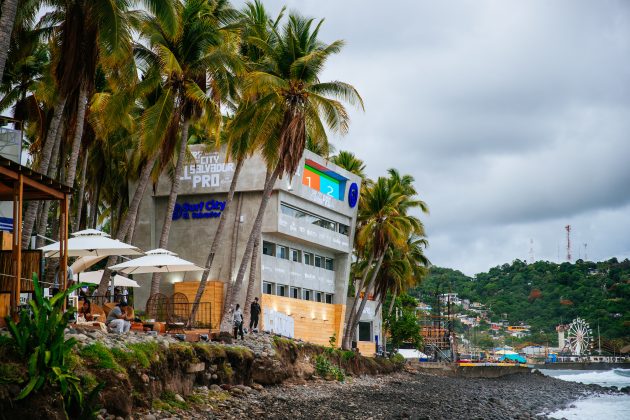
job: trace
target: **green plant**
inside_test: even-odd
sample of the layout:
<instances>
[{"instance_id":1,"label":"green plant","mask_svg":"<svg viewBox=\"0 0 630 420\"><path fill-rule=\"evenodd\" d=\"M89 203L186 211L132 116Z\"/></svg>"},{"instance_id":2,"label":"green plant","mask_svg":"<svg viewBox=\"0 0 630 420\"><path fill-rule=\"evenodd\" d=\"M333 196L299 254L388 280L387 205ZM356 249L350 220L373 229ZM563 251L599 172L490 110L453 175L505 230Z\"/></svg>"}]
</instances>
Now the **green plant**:
<instances>
[{"instance_id":1,"label":"green plant","mask_svg":"<svg viewBox=\"0 0 630 420\"><path fill-rule=\"evenodd\" d=\"M333 335L329 337L329 345L331 348L335 348L336 347L337 337L336 333L333 333Z\"/></svg>"},{"instance_id":2,"label":"green plant","mask_svg":"<svg viewBox=\"0 0 630 420\"><path fill-rule=\"evenodd\" d=\"M37 275L33 274L35 300L29 301L30 311L22 310L17 323L7 317L8 328L15 348L19 356L27 362L29 380L16 399L22 399L44 387L47 383L53 386L59 386L64 402L65 411L73 414L83 412L85 408L84 396L80 386L80 378L70 373L70 354L77 341L73 338L65 340L64 331L74 313L74 308L63 311L64 303L70 293L79 288L77 284L49 299L44 297L38 279Z\"/></svg>"},{"instance_id":3,"label":"green plant","mask_svg":"<svg viewBox=\"0 0 630 420\"><path fill-rule=\"evenodd\" d=\"M343 360L348 361L353 359L356 357L356 353L353 351L347 350L349 351L343 351L341 352L341 356Z\"/></svg>"},{"instance_id":4,"label":"green plant","mask_svg":"<svg viewBox=\"0 0 630 420\"><path fill-rule=\"evenodd\" d=\"M390 359L393 363L398 364L403 364L405 363L405 359L401 354L397 353L390 355Z\"/></svg>"},{"instance_id":5,"label":"green plant","mask_svg":"<svg viewBox=\"0 0 630 420\"><path fill-rule=\"evenodd\" d=\"M338 381L343 382L345 379L345 373L342 369L330 362L328 358L323 355L317 355L315 361L315 368L317 372L321 377L326 378L332 378Z\"/></svg>"}]
</instances>

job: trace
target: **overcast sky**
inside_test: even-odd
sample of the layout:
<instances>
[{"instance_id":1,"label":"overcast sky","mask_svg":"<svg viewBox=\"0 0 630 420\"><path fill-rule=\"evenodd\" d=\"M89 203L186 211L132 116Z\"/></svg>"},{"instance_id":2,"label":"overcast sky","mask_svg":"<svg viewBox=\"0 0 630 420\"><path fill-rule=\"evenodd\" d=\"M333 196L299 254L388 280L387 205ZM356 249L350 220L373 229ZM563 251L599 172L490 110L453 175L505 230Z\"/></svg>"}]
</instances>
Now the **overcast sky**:
<instances>
[{"instance_id":1,"label":"overcast sky","mask_svg":"<svg viewBox=\"0 0 630 420\"><path fill-rule=\"evenodd\" d=\"M427 255L435 265L453 267L471 275L515 259L529 260L531 239L535 259L566 260L566 225L571 223L574 260L587 254L589 260L630 257L630 1L515 1L406 1L314 0L286 1L264 0L269 9L277 12L282 4L309 16L326 18L321 36L327 42L343 38L348 46L329 63L322 79L338 79L354 84L365 100L366 113L354 112L350 135L332 140L337 149L348 149L366 161L370 177L382 176L390 166L414 176L421 196L428 204L432 214L423 218L430 243Z\"/></svg>"}]
</instances>

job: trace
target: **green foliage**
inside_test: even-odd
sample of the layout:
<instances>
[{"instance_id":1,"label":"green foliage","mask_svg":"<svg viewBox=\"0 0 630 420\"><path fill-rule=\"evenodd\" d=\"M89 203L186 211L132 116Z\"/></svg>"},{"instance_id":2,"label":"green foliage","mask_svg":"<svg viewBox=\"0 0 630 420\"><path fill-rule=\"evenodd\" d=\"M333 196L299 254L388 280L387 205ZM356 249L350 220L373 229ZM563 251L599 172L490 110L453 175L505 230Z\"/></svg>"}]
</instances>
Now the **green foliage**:
<instances>
[{"instance_id":1,"label":"green foliage","mask_svg":"<svg viewBox=\"0 0 630 420\"><path fill-rule=\"evenodd\" d=\"M345 381L345 373L342 369L335 365L324 355L317 355L315 361L315 370L321 377L326 379L331 378L341 382Z\"/></svg>"},{"instance_id":2,"label":"green foliage","mask_svg":"<svg viewBox=\"0 0 630 420\"><path fill-rule=\"evenodd\" d=\"M398 353L395 353L390 356L390 359L393 363L398 364L404 364L405 362L405 357Z\"/></svg>"},{"instance_id":3,"label":"green foliage","mask_svg":"<svg viewBox=\"0 0 630 420\"><path fill-rule=\"evenodd\" d=\"M125 371L116 360L112 351L99 342L95 342L80 349L80 355L94 364L97 368L113 370L117 372L124 373Z\"/></svg>"},{"instance_id":4,"label":"green foliage","mask_svg":"<svg viewBox=\"0 0 630 420\"><path fill-rule=\"evenodd\" d=\"M348 350L346 351L341 351L341 356L343 360L347 361L352 360L356 358L356 354L354 351Z\"/></svg>"},{"instance_id":5,"label":"green foliage","mask_svg":"<svg viewBox=\"0 0 630 420\"><path fill-rule=\"evenodd\" d=\"M65 339L64 331L74 312L73 307L63 312L63 305L70 293L80 287L76 285L49 299L44 297L37 277L34 273L33 278L35 294L35 299L29 302L30 312L24 309L20 314L18 324L7 317L8 328L15 348L19 356L27 362L29 380L16 399L23 399L32 393L40 390L47 384L59 387L64 399L65 409L69 412L83 411L84 405L83 393L80 387L80 379L70 373L68 366L68 358L77 341L73 339Z\"/></svg>"},{"instance_id":6,"label":"green foliage","mask_svg":"<svg viewBox=\"0 0 630 420\"><path fill-rule=\"evenodd\" d=\"M391 343L395 348L399 348L404 343L409 343L418 349L422 346L422 338L420 332L420 327L417 321L415 310L417 304L417 300L406 293L402 293L400 296L396 297L392 311L389 315L385 314L384 322L386 329L390 332L391 338ZM389 295L385 302L385 306L389 307L392 298Z\"/></svg>"},{"instance_id":7,"label":"green foliage","mask_svg":"<svg viewBox=\"0 0 630 420\"><path fill-rule=\"evenodd\" d=\"M602 339L630 339L630 260L619 261L612 259L604 262L577 261L573 264L567 263L557 264L540 260L530 265L519 260L493 268L472 278L458 271L445 268L432 267L429 275L420 287L409 292L431 306L436 306L435 293L458 293L459 297L484 304L492 321L503 319L504 313L512 326L521 322L531 325L532 337L524 337L523 341L555 345L555 327L561 323L569 323L578 316L586 320L595 333L599 324Z\"/></svg>"}]
</instances>

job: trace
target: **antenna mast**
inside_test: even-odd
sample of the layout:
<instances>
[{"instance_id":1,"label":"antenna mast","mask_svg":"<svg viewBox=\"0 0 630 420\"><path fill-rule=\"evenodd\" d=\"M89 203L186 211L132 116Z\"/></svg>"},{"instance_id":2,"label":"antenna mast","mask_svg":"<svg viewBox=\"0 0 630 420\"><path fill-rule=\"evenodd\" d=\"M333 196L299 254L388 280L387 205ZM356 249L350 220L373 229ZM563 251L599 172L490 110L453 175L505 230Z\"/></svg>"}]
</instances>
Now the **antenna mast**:
<instances>
[{"instance_id":1,"label":"antenna mast","mask_svg":"<svg viewBox=\"0 0 630 420\"><path fill-rule=\"evenodd\" d=\"M533 246L534 242L532 238L530 238L530 245L529 256L529 260L530 264L533 264L535 260L534 255L534 250Z\"/></svg>"},{"instance_id":2,"label":"antenna mast","mask_svg":"<svg viewBox=\"0 0 630 420\"><path fill-rule=\"evenodd\" d=\"M571 244L570 239L571 225L564 226L567 233L567 261L570 262L571 262L572 258L571 251Z\"/></svg>"}]
</instances>

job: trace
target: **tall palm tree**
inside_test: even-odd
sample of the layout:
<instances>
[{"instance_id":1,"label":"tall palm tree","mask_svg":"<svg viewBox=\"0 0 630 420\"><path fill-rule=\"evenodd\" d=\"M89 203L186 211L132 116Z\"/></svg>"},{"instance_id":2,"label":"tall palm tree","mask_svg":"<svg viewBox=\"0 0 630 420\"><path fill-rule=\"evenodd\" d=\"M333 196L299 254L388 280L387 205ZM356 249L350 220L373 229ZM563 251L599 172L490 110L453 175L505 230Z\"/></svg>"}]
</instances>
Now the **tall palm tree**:
<instances>
[{"instance_id":1,"label":"tall palm tree","mask_svg":"<svg viewBox=\"0 0 630 420\"><path fill-rule=\"evenodd\" d=\"M68 166L65 183L73 187L74 184L88 100L93 88L96 69L99 63L112 66L129 59L131 55L131 24L129 10L130 0L48 0L48 5L53 9L42 17L40 25L51 29L52 36L58 46L53 50L54 74L59 94L54 106L54 116L46 138L48 140L55 138L68 99L75 101L72 109L76 109L76 114L70 117L75 122L72 136ZM176 29L172 3L156 0L145 0L141 2L150 10L172 31ZM24 218L23 237L23 247L27 246L36 216L37 204L30 203ZM46 141L42 150L37 170L46 174L50 162L54 141Z\"/></svg>"},{"instance_id":2,"label":"tall palm tree","mask_svg":"<svg viewBox=\"0 0 630 420\"><path fill-rule=\"evenodd\" d=\"M319 77L328 58L342 49L343 41L336 41L327 45L317 39L322 21L313 26L314 20L291 13L281 31L275 31L268 40L250 36L249 41L265 54L261 65L246 75L243 83L242 112L236 114L231 135L239 136L249 133L253 138L253 144L261 144L261 151L270 171L270 176L264 187L260 206L245 249L234 284L234 292L228 304L231 308L240 292L247 267L251 259L255 241L260 235L263 217L275 182L282 175L293 176L304 152L307 136L315 143L328 143L326 128L343 135L348 131L349 117L343 104L334 98L338 98L363 108L363 101L354 87L340 81L321 82ZM229 311L224 311L221 330L229 330Z\"/></svg>"},{"instance_id":3,"label":"tall palm tree","mask_svg":"<svg viewBox=\"0 0 630 420\"><path fill-rule=\"evenodd\" d=\"M415 217L407 214L401 210L406 208L405 201L409 199L397 183L392 183L389 178L379 177L374 184L364 189L359 202L358 221L356 240L359 253L366 256L368 261L366 267L355 291L355 297L350 312L342 344L345 349L349 349L357 328L359 320L371 292L387 251L389 247L403 247L411 233L424 234L422 223Z\"/></svg>"},{"instance_id":4,"label":"tall palm tree","mask_svg":"<svg viewBox=\"0 0 630 420\"><path fill-rule=\"evenodd\" d=\"M179 24L179 30L173 33L166 31L159 20L151 17L145 20L141 28L141 34L148 42L148 46L137 45L136 50L149 66L156 69L161 90L159 99L154 106L146 110L142 118L144 141L152 144L151 148L162 147L162 163L166 164L177 150L177 157L158 247L167 248L173 212L178 193L186 155L189 127L194 121L203 119L218 134L221 121L220 105L229 94L231 74L240 66L230 42L233 32L230 26L238 15L225 0L186 0L176 6L176 14ZM160 284L160 275L156 273L152 279L151 293L158 293Z\"/></svg>"},{"instance_id":5,"label":"tall palm tree","mask_svg":"<svg viewBox=\"0 0 630 420\"><path fill-rule=\"evenodd\" d=\"M225 209L221 214L206 262L204 271L195 298L190 317L193 321L206 286L215 255L221 241L226 221L226 216L233 200L235 190L243 163L255 151L256 145L252 143L253 136L246 132L239 136L230 136L231 124L227 124L227 154L236 164L226 200ZM270 18L264 6L259 0L248 2L243 10L239 25L241 29L241 41L239 49L248 70L261 65L264 54L256 45L250 43L249 39L254 37L268 41L273 34L277 30L278 24L284 13L284 7L274 21ZM230 281L226 293L224 312L229 308L228 304L233 293L233 286ZM244 309L247 310L247 302Z\"/></svg>"}]
</instances>

